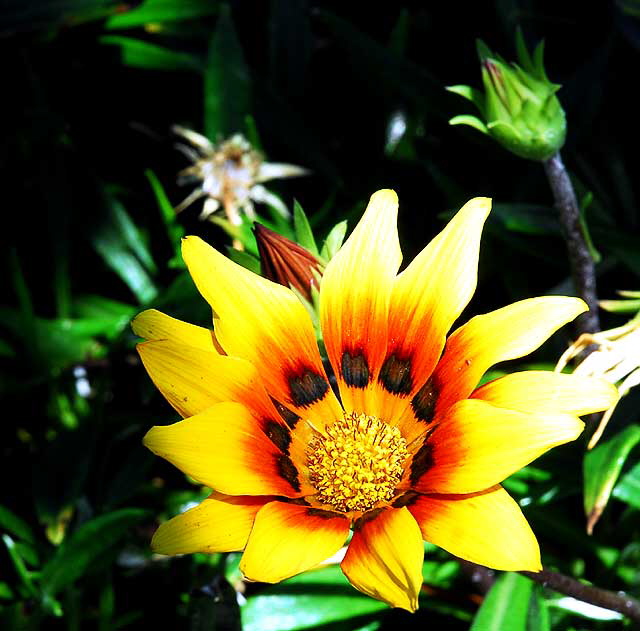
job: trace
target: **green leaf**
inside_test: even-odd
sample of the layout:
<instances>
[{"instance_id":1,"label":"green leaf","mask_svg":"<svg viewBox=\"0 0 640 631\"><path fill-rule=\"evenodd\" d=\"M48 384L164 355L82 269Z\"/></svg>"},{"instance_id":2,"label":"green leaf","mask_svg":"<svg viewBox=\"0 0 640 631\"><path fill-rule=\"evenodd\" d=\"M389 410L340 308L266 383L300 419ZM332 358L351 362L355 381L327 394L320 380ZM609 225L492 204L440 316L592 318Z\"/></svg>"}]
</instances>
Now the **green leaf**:
<instances>
[{"instance_id":1,"label":"green leaf","mask_svg":"<svg viewBox=\"0 0 640 631\"><path fill-rule=\"evenodd\" d=\"M90 569L94 561L103 555L104 551L118 542L125 536L132 526L146 516L148 512L141 509L122 509L93 519L85 523L62 543L54 556L43 569L41 577L42 589L48 596L52 596L84 575L86 571Z\"/></svg>"},{"instance_id":2,"label":"green leaf","mask_svg":"<svg viewBox=\"0 0 640 631\"><path fill-rule=\"evenodd\" d=\"M119 47L121 51L121 60L124 65L142 69L163 70L167 71L180 70L191 70L200 71L202 66L199 60L190 54L175 51L141 40L129 37L116 35L107 35L99 38L100 43Z\"/></svg>"},{"instance_id":3,"label":"green leaf","mask_svg":"<svg viewBox=\"0 0 640 631\"><path fill-rule=\"evenodd\" d=\"M485 134L489 134L487 127L484 122L475 116L471 115L457 115L449 120L449 125L466 125L472 127L481 132Z\"/></svg>"},{"instance_id":4,"label":"green leaf","mask_svg":"<svg viewBox=\"0 0 640 631\"><path fill-rule=\"evenodd\" d=\"M343 242L346 235L347 227L347 221L343 220L335 225L328 234L324 242L320 255L323 260L328 261L335 255L342 245Z\"/></svg>"},{"instance_id":5,"label":"green leaf","mask_svg":"<svg viewBox=\"0 0 640 631\"><path fill-rule=\"evenodd\" d=\"M614 486L630 452L640 441L640 425L631 425L606 442L598 445L592 450L586 453L583 464L584 484L584 506L587 517L587 531L591 533L595 524L605 509Z\"/></svg>"},{"instance_id":6,"label":"green leaf","mask_svg":"<svg viewBox=\"0 0 640 631\"><path fill-rule=\"evenodd\" d=\"M157 291L149 272L155 272L155 266L143 237L121 204L115 200L107 199L109 206L109 213L105 221L96 227L91 239L94 247L106 263L121 279L130 289L142 305L151 301L157 296Z\"/></svg>"},{"instance_id":7,"label":"green leaf","mask_svg":"<svg viewBox=\"0 0 640 631\"><path fill-rule=\"evenodd\" d=\"M35 537L31 529L28 524L14 513L4 506L0 505L0 529L8 532L14 535L20 539L31 543L35 543Z\"/></svg>"},{"instance_id":8,"label":"green leaf","mask_svg":"<svg viewBox=\"0 0 640 631\"><path fill-rule=\"evenodd\" d=\"M210 41L204 78L205 135L212 140L220 136L227 136L244 131L244 119L250 112L250 78L240 42L238 38L229 7L225 3L221 8L215 30Z\"/></svg>"},{"instance_id":9,"label":"green leaf","mask_svg":"<svg viewBox=\"0 0 640 631\"><path fill-rule=\"evenodd\" d=\"M27 569L22 558L19 553L16 543L9 535L3 533L2 539L6 547L10 559L18 576L28 591L33 596L37 596L38 591L31 578L31 574Z\"/></svg>"},{"instance_id":10,"label":"green leaf","mask_svg":"<svg viewBox=\"0 0 640 631\"><path fill-rule=\"evenodd\" d=\"M294 209L293 218L296 241L317 257L319 253L307 216L298 201L294 199Z\"/></svg>"},{"instance_id":11,"label":"green leaf","mask_svg":"<svg viewBox=\"0 0 640 631\"><path fill-rule=\"evenodd\" d=\"M615 498L625 502L635 508L640 509L640 461L632 469L622 476L613 489L612 494Z\"/></svg>"},{"instance_id":12,"label":"green leaf","mask_svg":"<svg viewBox=\"0 0 640 631\"><path fill-rule=\"evenodd\" d=\"M313 628L376 613L387 608L385 604L357 592L349 583L338 566L330 566L308 572L268 588L249 598L241 610L243 631L260 631L273 630L284 631Z\"/></svg>"},{"instance_id":13,"label":"green leaf","mask_svg":"<svg viewBox=\"0 0 640 631\"><path fill-rule=\"evenodd\" d=\"M529 612L533 589L533 583L525 577L518 574L509 572L499 577L486 596L473 621L470 631L528 631L528 624Z\"/></svg>"},{"instance_id":14,"label":"green leaf","mask_svg":"<svg viewBox=\"0 0 640 631\"><path fill-rule=\"evenodd\" d=\"M133 9L114 16L108 19L105 24L105 29L124 29L141 27L153 23L201 18L219 12L218 3L213 0L146 0Z\"/></svg>"},{"instance_id":15,"label":"green leaf","mask_svg":"<svg viewBox=\"0 0 640 631\"><path fill-rule=\"evenodd\" d=\"M227 248L227 256L236 263L257 274L261 274L261 268L260 261L257 257L246 251L240 251L233 248Z\"/></svg>"},{"instance_id":16,"label":"green leaf","mask_svg":"<svg viewBox=\"0 0 640 631\"><path fill-rule=\"evenodd\" d=\"M181 240L185 233L184 229L177 219L176 213L166 193L162 184L155 174L151 169L147 169L145 173L154 193L167 233L169 240L174 247L175 255L179 254Z\"/></svg>"},{"instance_id":17,"label":"green leaf","mask_svg":"<svg viewBox=\"0 0 640 631\"><path fill-rule=\"evenodd\" d=\"M561 233L556 211L550 207L526 203L498 203L492 206L492 217L500 221L507 230L529 235L556 236L560 237Z\"/></svg>"},{"instance_id":18,"label":"green leaf","mask_svg":"<svg viewBox=\"0 0 640 631\"><path fill-rule=\"evenodd\" d=\"M639 299L617 300L603 300L599 301L599 306L606 311L617 313L635 313L640 311L640 297Z\"/></svg>"}]
</instances>

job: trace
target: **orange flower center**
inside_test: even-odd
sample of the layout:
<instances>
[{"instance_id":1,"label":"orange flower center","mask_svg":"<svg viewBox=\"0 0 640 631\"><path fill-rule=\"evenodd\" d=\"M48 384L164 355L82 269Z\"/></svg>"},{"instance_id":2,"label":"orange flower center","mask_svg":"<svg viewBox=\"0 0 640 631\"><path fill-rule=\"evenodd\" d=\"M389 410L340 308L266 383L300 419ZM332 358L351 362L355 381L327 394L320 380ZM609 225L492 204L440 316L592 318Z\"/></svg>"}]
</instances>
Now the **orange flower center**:
<instances>
[{"instance_id":1,"label":"orange flower center","mask_svg":"<svg viewBox=\"0 0 640 631\"><path fill-rule=\"evenodd\" d=\"M318 434L311 440L307 449L307 463L310 473L310 480L317 490L317 500L343 512L366 511L390 501L404 472L403 465L409 454L405 440L398 429L374 417L363 414L349 413L344 418L325 428L324 434Z\"/></svg>"}]
</instances>

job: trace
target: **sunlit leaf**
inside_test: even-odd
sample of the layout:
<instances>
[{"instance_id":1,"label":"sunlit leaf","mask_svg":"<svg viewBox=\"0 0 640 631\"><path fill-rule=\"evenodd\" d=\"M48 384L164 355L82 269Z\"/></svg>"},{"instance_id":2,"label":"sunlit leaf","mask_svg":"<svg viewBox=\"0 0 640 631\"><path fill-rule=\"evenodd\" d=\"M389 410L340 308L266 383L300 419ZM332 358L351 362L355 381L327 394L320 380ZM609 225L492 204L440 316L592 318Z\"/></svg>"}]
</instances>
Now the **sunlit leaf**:
<instances>
[{"instance_id":1,"label":"sunlit leaf","mask_svg":"<svg viewBox=\"0 0 640 631\"><path fill-rule=\"evenodd\" d=\"M161 22L194 19L200 18L217 13L220 4L214 0L144 0L140 5L130 10L122 12L109 18L104 25L108 29L122 29L135 28Z\"/></svg>"},{"instance_id":2,"label":"sunlit leaf","mask_svg":"<svg viewBox=\"0 0 640 631\"><path fill-rule=\"evenodd\" d=\"M622 476L612 491L612 495L616 498L627 503L635 508L640 509L640 461L632 469Z\"/></svg>"},{"instance_id":3,"label":"sunlit leaf","mask_svg":"<svg viewBox=\"0 0 640 631\"><path fill-rule=\"evenodd\" d=\"M343 242L346 235L347 227L347 221L345 220L336 224L331 230L327 236L323 245L320 255L324 260L329 261L335 255L342 245Z\"/></svg>"},{"instance_id":4,"label":"sunlit leaf","mask_svg":"<svg viewBox=\"0 0 640 631\"><path fill-rule=\"evenodd\" d=\"M294 214L293 218L294 222L294 229L297 242L318 257L319 252L307 217L302 207L296 200L294 203Z\"/></svg>"},{"instance_id":5,"label":"sunlit leaf","mask_svg":"<svg viewBox=\"0 0 640 631\"><path fill-rule=\"evenodd\" d=\"M614 486L630 452L640 441L640 425L631 425L606 442L600 444L585 454L583 467L584 479L584 506L587 517L587 529L590 534L595 524L605 509Z\"/></svg>"},{"instance_id":6,"label":"sunlit leaf","mask_svg":"<svg viewBox=\"0 0 640 631\"><path fill-rule=\"evenodd\" d=\"M158 45L130 37L115 35L106 35L99 38L100 43L120 47L122 63L127 66L144 69L161 70L193 70L197 71L201 69L201 62L193 56L187 53L171 50Z\"/></svg>"},{"instance_id":7,"label":"sunlit leaf","mask_svg":"<svg viewBox=\"0 0 640 631\"><path fill-rule=\"evenodd\" d=\"M384 604L357 592L348 582L338 566L330 566L302 574L277 585L270 586L249 598L241 610L244 631L285 631L311 628L378 612L386 608Z\"/></svg>"},{"instance_id":8,"label":"sunlit leaf","mask_svg":"<svg viewBox=\"0 0 640 631\"><path fill-rule=\"evenodd\" d=\"M470 631L529 631L528 623L533 591L533 584L528 578L512 572L501 575L489 591L473 621ZM537 626L532 628L541 630L545 628Z\"/></svg>"}]
</instances>

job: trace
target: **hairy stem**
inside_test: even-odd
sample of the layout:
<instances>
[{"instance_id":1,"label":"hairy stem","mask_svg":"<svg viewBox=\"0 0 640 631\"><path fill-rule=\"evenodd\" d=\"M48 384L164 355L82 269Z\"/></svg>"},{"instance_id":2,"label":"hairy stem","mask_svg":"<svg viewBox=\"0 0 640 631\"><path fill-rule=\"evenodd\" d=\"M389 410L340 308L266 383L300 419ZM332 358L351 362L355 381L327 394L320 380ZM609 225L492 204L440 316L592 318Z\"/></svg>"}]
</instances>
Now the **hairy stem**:
<instances>
[{"instance_id":1,"label":"hairy stem","mask_svg":"<svg viewBox=\"0 0 640 631\"><path fill-rule=\"evenodd\" d=\"M546 175L553 193L555 204L558 210L569 254L572 276L575 287L579 295L587 304L590 310L577 318L576 325L579 333L594 333L600 330L596 284L595 265L587 244L584 232L580 220L580 211L574 189L559 152L543 162Z\"/></svg>"}]
</instances>

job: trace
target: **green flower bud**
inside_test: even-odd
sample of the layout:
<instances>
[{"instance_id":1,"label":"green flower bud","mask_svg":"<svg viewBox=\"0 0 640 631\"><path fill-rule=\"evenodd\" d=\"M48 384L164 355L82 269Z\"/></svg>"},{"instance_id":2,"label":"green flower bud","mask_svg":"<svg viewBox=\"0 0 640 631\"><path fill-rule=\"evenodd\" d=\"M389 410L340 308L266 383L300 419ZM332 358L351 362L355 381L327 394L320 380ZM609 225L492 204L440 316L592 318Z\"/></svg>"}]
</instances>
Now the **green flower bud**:
<instances>
[{"instance_id":1,"label":"green flower bud","mask_svg":"<svg viewBox=\"0 0 640 631\"><path fill-rule=\"evenodd\" d=\"M482 76L485 94L468 86L452 86L447 89L472 101L480 112L482 118L466 115L453 117L449 124L467 124L489 135L514 154L524 158L543 161L555 154L564 144L566 133L566 117L555 94L561 86L550 82L546 75L543 63L543 43L538 44L531 58L526 48L521 32L519 30L516 37L518 63L509 64L489 50L483 42L478 42L478 52L482 66Z\"/></svg>"}]
</instances>

